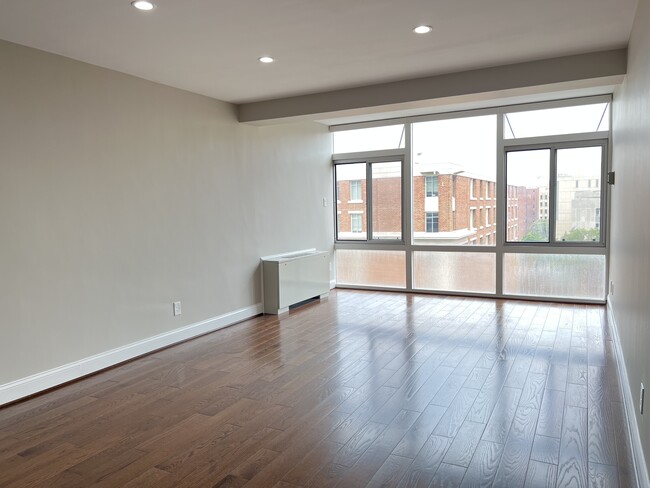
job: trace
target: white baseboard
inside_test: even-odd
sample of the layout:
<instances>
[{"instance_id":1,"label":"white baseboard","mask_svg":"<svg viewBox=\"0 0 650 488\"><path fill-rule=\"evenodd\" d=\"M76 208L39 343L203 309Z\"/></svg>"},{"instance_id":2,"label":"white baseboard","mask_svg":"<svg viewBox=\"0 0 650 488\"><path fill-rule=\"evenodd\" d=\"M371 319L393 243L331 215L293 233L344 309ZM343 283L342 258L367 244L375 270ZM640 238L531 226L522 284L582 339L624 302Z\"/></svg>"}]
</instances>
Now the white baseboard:
<instances>
[{"instance_id":1,"label":"white baseboard","mask_svg":"<svg viewBox=\"0 0 650 488\"><path fill-rule=\"evenodd\" d=\"M46 371L2 385L0 385L0 406L79 378L162 348L217 330L258 315L263 312L262 304L258 304L231 312L129 344Z\"/></svg>"},{"instance_id":2,"label":"white baseboard","mask_svg":"<svg viewBox=\"0 0 650 488\"><path fill-rule=\"evenodd\" d=\"M607 298L607 308L609 323L613 336L618 368L619 382L623 391L625 410L631 438L632 452L639 487L650 487L650 480L643 452L637 420L635 412L636 406L630 387L624 357L617 325L610 297Z\"/></svg>"},{"instance_id":3,"label":"white baseboard","mask_svg":"<svg viewBox=\"0 0 650 488\"><path fill-rule=\"evenodd\" d=\"M336 288L336 280L330 280L330 289L332 289Z\"/></svg>"}]
</instances>

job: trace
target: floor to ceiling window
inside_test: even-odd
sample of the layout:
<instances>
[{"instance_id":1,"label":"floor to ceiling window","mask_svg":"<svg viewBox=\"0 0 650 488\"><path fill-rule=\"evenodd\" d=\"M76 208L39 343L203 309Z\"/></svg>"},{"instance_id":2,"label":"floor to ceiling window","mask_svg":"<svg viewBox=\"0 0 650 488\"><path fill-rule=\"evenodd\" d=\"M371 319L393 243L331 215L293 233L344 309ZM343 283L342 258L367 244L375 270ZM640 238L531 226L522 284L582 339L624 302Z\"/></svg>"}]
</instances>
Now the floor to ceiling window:
<instances>
[{"instance_id":1,"label":"floor to ceiling window","mask_svg":"<svg viewBox=\"0 0 650 488\"><path fill-rule=\"evenodd\" d=\"M334 173L336 193L336 264L338 286L400 289L431 292L593 301L605 300L607 273L607 185L610 96L596 97L411 118L389 122L376 122L332 127L334 144Z\"/></svg>"}]
</instances>

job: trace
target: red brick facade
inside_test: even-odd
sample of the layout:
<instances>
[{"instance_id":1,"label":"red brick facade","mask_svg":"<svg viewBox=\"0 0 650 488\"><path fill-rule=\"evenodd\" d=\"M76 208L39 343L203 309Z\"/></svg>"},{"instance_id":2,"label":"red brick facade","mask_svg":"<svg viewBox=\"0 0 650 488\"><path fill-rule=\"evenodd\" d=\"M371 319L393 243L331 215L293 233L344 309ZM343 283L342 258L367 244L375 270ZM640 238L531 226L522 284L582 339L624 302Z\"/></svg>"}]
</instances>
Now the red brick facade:
<instances>
[{"instance_id":1,"label":"red brick facade","mask_svg":"<svg viewBox=\"0 0 650 488\"><path fill-rule=\"evenodd\" d=\"M496 245L496 182L461 175L441 174L436 176L438 184L437 196L426 197L426 177L418 175L413 178L413 230L415 242L425 244L455 244ZM401 230L401 178L397 176L373 179L373 231L376 238L399 238ZM507 238L512 241L522 240L531 224L538 220L539 190L512 186L508 188L507 225ZM338 193L337 212L339 239L365 239L366 223L365 196L366 180L360 180L363 203L350 200L350 180L340 180L337 185ZM427 212L433 217L437 212L438 232L426 232ZM361 232L352 232L351 215L361 212L362 218Z\"/></svg>"}]
</instances>

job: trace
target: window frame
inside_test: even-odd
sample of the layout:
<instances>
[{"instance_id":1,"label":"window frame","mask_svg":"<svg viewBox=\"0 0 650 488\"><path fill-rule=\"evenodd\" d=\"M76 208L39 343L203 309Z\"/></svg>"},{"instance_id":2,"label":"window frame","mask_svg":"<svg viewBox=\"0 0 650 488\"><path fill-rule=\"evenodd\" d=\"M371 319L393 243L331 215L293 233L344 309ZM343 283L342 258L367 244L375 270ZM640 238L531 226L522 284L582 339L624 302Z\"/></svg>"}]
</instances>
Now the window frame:
<instances>
[{"instance_id":1,"label":"window frame","mask_svg":"<svg viewBox=\"0 0 650 488\"><path fill-rule=\"evenodd\" d=\"M439 184L438 175L425 175L425 198L438 197L439 195ZM431 195L429 195L429 182L431 182Z\"/></svg>"},{"instance_id":2,"label":"window frame","mask_svg":"<svg viewBox=\"0 0 650 488\"><path fill-rule=\"evenodd\" d=\"M605 139L582 140L559 142L547 142L535 144L515 145L504 146L504 187L507 188L508 182L507 177L508 153L513 152L541 150L550 150L549 165L549 181L548 198L544 200L547 204L545 213L548 224L549 242L534 242L509 240L507 233L503 234L505 248L512 247L530 246L538 248L550 247L561 248L599 247L603 248L607 246L606 218L607 212L607 175L609 164L609 141ZM600 217L599 221L600 237L599 241L567 241L557 240L556 231L557 226L558 196L557 163L557 150L587 147L601 147L601 173L600 196Z\"/></svg>"},{"instance_id":3,"label":"window frame","mask_svg":"<svg viewBox=\"0 0 650 488\"><path fill-rule=\"evenodd\" d=\"M350 233L363 233L363 214L359 212L349 212L350 220ZM358 230L355 230L355 222L358 223Z\"/></svg>"},{"instance_id":4,"label":"window frame","mask_svg":"<svg viewBox=\"0 0 650 488\"><path fill-rule=\"evenodd\" d=\"M333 170L334 186L336 189L338 183L337 178L337 167L350 164L365 164L366 184L365 200L350 200L350 202L363 203L366 220L365 233L366 231L366 239L339 239L339 222L337 221L335 225L335 233L334 240L335 244L342 243L348 243L381 245L405 244L406 232L405 185L405 158L403 154L398 153L394 156L379 156L355 159L333 159L334 172ZM390 162L400 162L401 181L400 185L401 191L401 229L400 227L401 238L397 239L390 239L386 238L380 239L374 238L373 233L373 223L372 168L373 164ZM338 205L333 205L335 213L338 211ZM364 230L362 223L362 234ZM378 151L384 154L385 151ZM360 180L350 180L353 181L362 181Z\"/></svg>"},{"instance_id":5,"label":"window frame","mask_svg":"<svg viewBox=\"0 0 650 488\"><path fill-rule=\"evenodd\" d=\"M435 233L439 231L439 212L431 211L425 211L425 233ZM431 226L432 230L429 230L429 218L431 218Z\"/></svg>"},{"instance_id":6,"label":"window frame","mask_svg":"<svg viewBox=\"0 0 650 488\"><path fill-rule=\"evenodd\" d=\"M510 295L504 292L504 258L511 253L566 254L601 255L606 257L606 283L609 278L608 272L609 258L609 212L608 205L611 189L606 177L611 168L612 106L605 114L609 121L609 129L588 133L566 134L515 139L504 139L504 115L514 112L611 102L612 94L599 95L546 101L532 101L514 105L500 105L483 108L443 111L422 115L410 115L387 119L372 119L329 126L330 132L346 131L361 128L393 125L404 123L405 148L332 154L332 165L347 162L364 162L372 158L381 158L385 161L403 160L402 173L402 237L401 241L337 240L338 231L335 227L334 250L388 250L405 252L406 288L344 284L342 288L389 290L435 294L495 298L521 298L529 300L598 304L606 303L606 297L574 298L524 295ZM497 120L496 137L496 158L497 170L492 194L488 193L489 204L494 212L492 225L489 233L493 236L491 245L480 246L448 244L426 245L413 243L414 232L413 141L413 128L415 123L482 116L495 115ZM539 145L564 143L593 145L594 141L605 141L607 145L601 188L601 245L588 242L526 243L519 241L506 244L507 222L507 190L505 186L505 149ZM494 253L496 257L496 293L491 293L443 290L420 289L415 286L413 265L415 252L447 252ZM456 188L452 185L452 202L455 198ZM454 207L452 215L457 214ZM550 194L545 200L550 200Z\"/></svg>"},{"instance_id":7,"label":"window frame","mask_svg":"<svg viewBox=\"0 0 650 488\"><path fill-rule=\"evenodd\" d=\"M350 193L350 197L347 203L363 203L362 192L362 185L361 180L350 180L349 183ZM360 198L353 198L353 183L355 190L355 195Z\"/></svg>"}]
</instances>

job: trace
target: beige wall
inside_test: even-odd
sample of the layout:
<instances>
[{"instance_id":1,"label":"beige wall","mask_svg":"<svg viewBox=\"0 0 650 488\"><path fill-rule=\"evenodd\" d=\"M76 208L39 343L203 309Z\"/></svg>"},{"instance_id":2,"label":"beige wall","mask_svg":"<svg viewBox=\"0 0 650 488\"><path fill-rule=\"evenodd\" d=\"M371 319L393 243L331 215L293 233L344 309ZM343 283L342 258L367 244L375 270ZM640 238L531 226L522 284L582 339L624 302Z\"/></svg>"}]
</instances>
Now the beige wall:
<instances>
[{"instance_id":1,"label":"beige wall","mask_svg":"<svg viewBox=\"0 0 650 488\"><path fill-rule=\"evenodd\" d=\"M330 136L325 126L310 123L270 127L255 127L239 124L232 105L17 45L0 41L0 383L5 383L196 322L261 302L258 256L306 248L332 249L332 207L322 207L323 196L331 203ZM182 300L183 315L172 317L172 300Z\"/></svg>"},{"instance_id":2,"label":"beige wall","mask_svg":"<svg viewBox=\"0 0 650 488\"><path fill-rule=\"evenodd\" d=\"M628 72L625 82L615 95L613 115L613 168L616 172L616 184L612 187L611 248L610 278L614 283L614 293L611 300L626 362L631 391L638 406L640 382L650 389L650 228L647 224L648 183L650 178L650 58L650 0L640 0L629 48ZM644 448L646 463L650 465L650 411L646 404L646 413L642 416L637 413L640 435ZM650 398L649 390L645 399Z\"/></svg>"}]
</instances>

